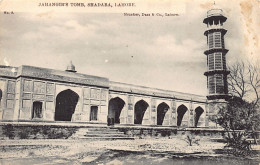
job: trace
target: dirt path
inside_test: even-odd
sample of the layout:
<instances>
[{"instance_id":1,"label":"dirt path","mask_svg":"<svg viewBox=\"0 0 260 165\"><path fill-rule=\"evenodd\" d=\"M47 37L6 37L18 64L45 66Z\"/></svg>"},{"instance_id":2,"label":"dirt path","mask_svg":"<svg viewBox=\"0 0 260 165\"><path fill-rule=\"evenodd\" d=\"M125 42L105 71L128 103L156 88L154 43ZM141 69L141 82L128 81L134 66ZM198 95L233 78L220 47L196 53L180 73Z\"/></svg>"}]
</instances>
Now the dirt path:
<instances>
[{"instance_id":1,"label":"dirt path","mask_svg":"<svg viewBox=\"0 0 260 165\"><path fill-rule=\"evenodd\" d=\"M78 140L61 140L57 139L51 140L52 139L44 140L10 140L0 141L0 160L1 164L8 162L12 162L15 164L73 164L92 163L96 161L101 159L104 155L109 157L109 153L113 152L111 158L118 152L136 153L151 154L160 153L161 155L166 153L175 154L191 154L199 156L218 156L213 152L217 149L221 149L224 147L224 143L211 142L208 138L200 139L197 145L195 143L191 146L184 140L178 138L170 139L162 138L160 139L146 139L126 140L104 141Z\"/></svg>"}]
</instances>

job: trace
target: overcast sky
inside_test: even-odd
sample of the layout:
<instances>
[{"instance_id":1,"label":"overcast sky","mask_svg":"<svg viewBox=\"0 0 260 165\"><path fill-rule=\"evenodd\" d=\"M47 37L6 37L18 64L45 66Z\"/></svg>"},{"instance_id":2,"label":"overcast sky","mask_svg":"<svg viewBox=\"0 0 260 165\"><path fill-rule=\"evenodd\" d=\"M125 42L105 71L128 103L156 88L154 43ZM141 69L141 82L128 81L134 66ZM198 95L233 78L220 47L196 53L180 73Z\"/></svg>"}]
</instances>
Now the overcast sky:
<instances>
[{"instance_id":1,"label":"overcast sky","mask_svg":"<svg viewBox=\"0 0 260 165\"><path fill-rule=\"evenodd\" d=\"M53 10L46 14L25 12L12 15L4 15L1 11L0 18L0 64L4 65L7 63L12 66L29 65L61 70L65 70L67 65L71 59L78 73L107 77L112 81L121 82L145 86L203 95L207 95L206 82L206 78L203 74L206 70L206 57L203 53L206 48L206 38L203 34L207 26L202 23L208 9L212 7L212 3L207 2L187 1L185 4L186 11L178 16L166 17L126 17L121 13L114 14L68 13L58 13ZM254 20L248 23L245 19L248 13L240 13L243 8L237 1L232 1L231 5L227 5L219 2L218 6L224 9L225 14L228 18L225 27L228 31L225 37L226 47L229 51L226 59L231 63L238 59L248 57L247 53L251 53L252 57L256 56L254 46L249 37L249 32L253 37L259 32L254 31L254 24L260 25ZM257 13L257 11L253 11L250 15ZM246 45L248 49L244 49Z\"/></svg>"}]
</instances>

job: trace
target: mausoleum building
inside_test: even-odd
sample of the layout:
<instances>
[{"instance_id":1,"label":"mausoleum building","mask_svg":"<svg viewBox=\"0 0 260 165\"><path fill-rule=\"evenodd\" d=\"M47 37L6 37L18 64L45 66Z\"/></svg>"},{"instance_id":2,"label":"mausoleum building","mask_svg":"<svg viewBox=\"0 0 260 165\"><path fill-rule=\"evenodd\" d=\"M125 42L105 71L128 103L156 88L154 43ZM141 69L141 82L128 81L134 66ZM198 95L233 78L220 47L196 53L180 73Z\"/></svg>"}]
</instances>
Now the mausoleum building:
<instances>
[{"instance_id":1,"label":"mausoleum building","mask_svg":"<svg viewBox=\"0 0 260 165\"><path fill-rule=\"evenodd\" d=\"M206 70L208 94L207 97L198 95L133 85L111 81L107 78L78 73L75 71L75 66L71 63L65 71L23 65L19 67L4 66L0 66L0 121L21 121L66 122L99 123L137 125L151 125L197 127L208 127L212 126L209 118L217 112L216 105L220 103L225 103L225 99L228 97L227 84L227 76L229 72L226 68L226 55L228 51L225 47L224 40L224 36L228 30L223 29L223 24L226 20L221 9L212 9L207 12L207 16L203 22L207 25L207 29L204 34L207 38L207 50L204 52L207 58L207 72Z\"/></svg>"}]
</instances>

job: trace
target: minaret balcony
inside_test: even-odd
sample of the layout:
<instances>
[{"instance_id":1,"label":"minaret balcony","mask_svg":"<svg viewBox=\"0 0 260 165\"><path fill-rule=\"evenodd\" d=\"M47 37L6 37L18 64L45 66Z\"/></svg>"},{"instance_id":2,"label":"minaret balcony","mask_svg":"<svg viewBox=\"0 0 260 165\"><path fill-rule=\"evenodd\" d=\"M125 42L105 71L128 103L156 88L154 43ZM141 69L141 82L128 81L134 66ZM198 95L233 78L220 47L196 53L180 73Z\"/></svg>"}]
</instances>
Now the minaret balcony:
<instances>
[{"instance_id":1,"label":"minaret balcony","mask_svg":"<svg viewBox=\"0 0 260 165\"><path fill-rule=\"evenodd\" d=\"M215 93L216 94L211 94L207 95L207 99L210 100L223 99L227 100L227 98L228 100L231 96L227 94L223 94Z\"/></svg>"},{"instance_id":2,"label":"minaret balcony","mask_svg":"<svg viewBox=\"0 0 260 165\"><path fill-rule=\"evenodd\" d=\"M213 20L217 22L221 22L222 23L226 21L228 19L226 17L221 14L211 14L207 16L208 17L204 19L203 22L203 23L207 24L211 22L213 22Z\"/></svg>"},{"instance_id":3,"label":"minaret balcony","mask_svg":"<svg viewBox=\"0 0 260 165\"><path fill-rule=\"evenodd\" d=\"M225 35L227 31L227 30L222 27L224 26L219 26L215 25L213 26L209 26L205 32L204 33L205 37L206 36L210 33L217 32L221 32L223 36L224 35Z\"/></svg>"},{"instance_id":4,"label":"minaret balcony","mask_svg":"<svg viewBox=\"0 0 260 165\"><path fill-rule=\"evenodd\" d=\"M211 54L217 52L222 52L222 54L226 54L228 51L228 49L222 48L211 48L213 49L209 49L205 51L204 52L205 55Z\"/></svg>"},{"instance_id":5,"label":"minaret balcony","mask_svg":"<svg viewBox=\"0 0 260 165\"><path fill-rule=\"evenodd\" d=\"M205 77L206 76L217 74L222 74L227 75L231 72L230 71L225 69L220 69L222 70L209 70L204 73Z\"/></svg>"}]
</instances>

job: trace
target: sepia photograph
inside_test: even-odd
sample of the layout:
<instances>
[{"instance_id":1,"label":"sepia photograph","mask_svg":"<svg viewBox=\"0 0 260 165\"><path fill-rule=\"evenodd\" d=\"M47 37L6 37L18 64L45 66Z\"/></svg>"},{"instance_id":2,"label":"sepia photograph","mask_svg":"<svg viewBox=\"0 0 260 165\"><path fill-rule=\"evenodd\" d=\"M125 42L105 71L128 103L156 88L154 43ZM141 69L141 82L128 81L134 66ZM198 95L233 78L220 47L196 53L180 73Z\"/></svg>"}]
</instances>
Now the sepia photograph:
<instances>
[{"instance_id":1,"label":"sepia photograph","mask_svg":"<svg viewBox=\"0 0 260 165\"><path fill-rule=\"evenodd\" d=\"M79 165L197 165L260 165L260 0L120 0L0 0L0 165L54 165L58 164Z\"/></svg>"}]
</instances>

